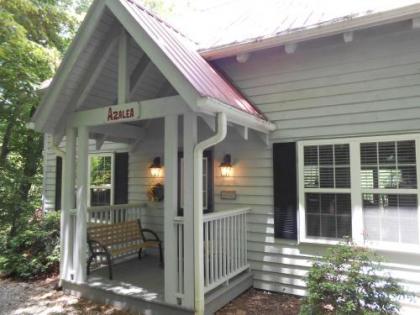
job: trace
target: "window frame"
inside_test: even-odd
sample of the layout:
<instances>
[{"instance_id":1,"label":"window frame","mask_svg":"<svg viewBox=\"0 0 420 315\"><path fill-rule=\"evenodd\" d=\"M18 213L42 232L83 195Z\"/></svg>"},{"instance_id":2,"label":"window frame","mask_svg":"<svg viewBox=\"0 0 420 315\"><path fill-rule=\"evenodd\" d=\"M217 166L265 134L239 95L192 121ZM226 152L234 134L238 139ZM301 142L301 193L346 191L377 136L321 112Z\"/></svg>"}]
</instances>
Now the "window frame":
<instances>
[{"instance_id":1,"label":"window frame","mask_svg":"<svg viewBox=\"0 0 420 315\"><path fill-rule=\"evenodd\" d=\"M115 205L114 204L114 199L115 177L115 154L112 152L102 152L100 153L89 153L88 158L88 207L92 207L91 202L91 158L94 157L111 157L111 181L110 198L110 202L109 206Z\"/></svg>"},{"instance_id":2,"label":"window frame","mask_svg":"<svg viewBox=\"0 0 420 315\"><path fill-rule=\"evenodd\" d=\"M399 135L374 136L312 140L297 141L298 184L298 243L306 243L330 245L334 245L344 241L341 239L336 239L317 237L311 237L306 235L306 224L305 193L311 192L326 193L350 193L351 201L351 208L352 240L355 244L385 251L411 252L418 252L420 249L420 134L397 134ZM419 244L412 244L393 242L378 241L366 240L364 236L363 202L362 193L376 193L383 192L387 194L417 194L417 223ZM391 189L375 189L377 188L362 189L361 184L361 166L360 147L361 143L374 142L401 141L411 141L415 141L417 188ZM304 188L304 147L312 145L333 145L336 144L349 144L350 152L350 188Z\"/></svg>"}]
</instances>

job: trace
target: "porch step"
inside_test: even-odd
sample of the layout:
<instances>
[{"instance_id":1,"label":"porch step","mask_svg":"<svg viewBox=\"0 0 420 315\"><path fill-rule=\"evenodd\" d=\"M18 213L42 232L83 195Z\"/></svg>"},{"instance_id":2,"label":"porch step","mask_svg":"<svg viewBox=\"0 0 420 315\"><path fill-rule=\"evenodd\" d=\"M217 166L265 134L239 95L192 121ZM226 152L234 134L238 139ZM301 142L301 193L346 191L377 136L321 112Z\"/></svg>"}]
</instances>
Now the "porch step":
<instances>
[{"instance_id":1,"label":"porch step","mask_svg":"<svg viewBox=\"0 0 420 315\"><path fill-rule=\"evenodd\" d=\"M229 281L229 284L220 287L208 293L205 298L206 303L205 308L205 315L211 315L228 303L237 297L241 294L248 289L252 287L253 283L253 275L251 271L247 270Z\"/></svg>"}]
</instances>

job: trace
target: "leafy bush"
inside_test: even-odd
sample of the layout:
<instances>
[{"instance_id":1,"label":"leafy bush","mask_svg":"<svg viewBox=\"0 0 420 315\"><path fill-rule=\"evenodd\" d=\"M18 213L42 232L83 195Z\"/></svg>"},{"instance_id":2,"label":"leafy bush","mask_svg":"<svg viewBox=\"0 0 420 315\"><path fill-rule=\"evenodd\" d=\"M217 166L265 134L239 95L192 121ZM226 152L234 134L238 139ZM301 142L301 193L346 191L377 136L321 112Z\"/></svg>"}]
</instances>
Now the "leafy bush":
<instances>
[{"instance_id":1,"label":"leafy bush","mask_svg":"<svg viewBox=\"0 0 420 315\"><path fill-rule=\"evenodd\" d=\"M308 296L304 301L300 310L301 315L309 314L397 314L400 308L399 299L411 296L392 278L383 272L382 258L370 250L352 245L343 244L331 247L324 257L314 264L310 270L307 281L308 289Z\"/></svg>"},{"instance_id":2,"label":"leafy bush","mask_svg":"<svg viewBox=\"0 0 420 315\"><path fill-rule=\"evenodd\" d=\"M30 279L53 273L58 271L59 259L59 240L60 218L59 213L53 212L43 215L35 216L17 235L7 240L7 235L0 235L0 272L8 276L26 279Z\"/></svg>"}]
</instances>

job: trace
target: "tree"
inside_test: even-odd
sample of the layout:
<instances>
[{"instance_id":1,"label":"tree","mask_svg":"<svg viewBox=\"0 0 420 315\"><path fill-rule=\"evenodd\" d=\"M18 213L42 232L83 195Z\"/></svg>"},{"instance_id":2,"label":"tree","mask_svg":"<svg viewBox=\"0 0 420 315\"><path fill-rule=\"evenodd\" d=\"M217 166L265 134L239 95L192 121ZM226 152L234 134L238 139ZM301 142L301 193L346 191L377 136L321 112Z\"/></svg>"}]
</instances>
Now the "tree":
<instances>
[{"instance_id":1,"label":"tree","mask_svg":"<svg viewBox=\"0 0 420 315\"><path fill-rule=\"evenodd\" d=\"M73 36L77 25L77 17L73 14L66 11L66 4L60 1L48 0L0 0L0 152L0 230L8 228L10 237L14 236L40 202L40 189L42 150L42 135L26 128L27 123L39 103L39 97L35 91L40 83L52 76L63 52Z\"/></svg>"}]
</instances>

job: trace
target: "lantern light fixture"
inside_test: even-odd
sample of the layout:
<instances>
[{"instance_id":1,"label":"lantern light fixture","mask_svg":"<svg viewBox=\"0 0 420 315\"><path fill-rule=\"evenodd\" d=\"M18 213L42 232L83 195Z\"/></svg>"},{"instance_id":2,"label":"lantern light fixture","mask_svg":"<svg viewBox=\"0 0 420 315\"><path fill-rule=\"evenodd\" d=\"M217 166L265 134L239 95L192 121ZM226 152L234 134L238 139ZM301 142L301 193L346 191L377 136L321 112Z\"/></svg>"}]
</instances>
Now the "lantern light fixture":
<instances>
[{"instance_id":1,"label":"lantern light fixture","mask_svg":"<svg viewBox=\"0 0 420 315\"><path fill-rule=\"evenodd\" d=\"M222 163L220 164L221 172L221 176L226 177L232 176L233 166L232 168L231 160L231 156L230 154L226 154L223 159Z\"/></svg>"},{"instance_id":2,"label":"lantern light fixture","mask_svg":"<svg viewBox=\"0 0 420 315\"><path fill-rule=\"evenodd\" d=\"M161 172L162 168L161 161L160 157L155 157L151 166L150 167L150 172L152 177L159 177L161 176Z\"/></svg>"}]
</instances>

